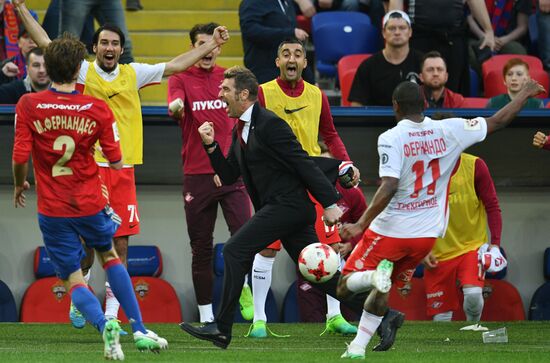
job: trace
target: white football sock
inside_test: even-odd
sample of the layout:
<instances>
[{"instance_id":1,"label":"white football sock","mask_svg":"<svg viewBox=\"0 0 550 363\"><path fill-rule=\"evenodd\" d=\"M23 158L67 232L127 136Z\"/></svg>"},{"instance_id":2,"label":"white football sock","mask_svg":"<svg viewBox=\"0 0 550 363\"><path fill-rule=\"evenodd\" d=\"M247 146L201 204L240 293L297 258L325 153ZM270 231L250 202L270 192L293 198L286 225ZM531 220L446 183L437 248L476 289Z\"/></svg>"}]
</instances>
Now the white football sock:
<instances>
[{"instance_id":1,"label":"white football sock","mask_svg":"<svg viewBox=\"0 0 550 363\"><path fill-rule=\"evenodd\" d=\"M214 321L214 317L212 304L207 304L203 305L198 305L199 312L200 318L200 322L203 323L213 322Z\"/></svg>"},{"instance_id":2,"label":"white football sock","mask_svg":"<svg viewBox=\"0 0 550 363\"><path fill-rule=\"evenodd\" d=\"M255 257L252 272L252 284L254 307L254 322L259 321L257 320L267 321L265 310L265 305L272 278L272 269L275 258L262 256L258 253Z\"/></svg>"},{"instance_id":3,"label":"white football sock","mask_svg":"<svg viewBox=\"0 0 550 363\"><path fill-rule=\"evenodd\" d=\"M116 298L110 287L109 281L105 283L106 289L106 294L105 311L105 315L108 319L115 318L115 320L118 316L118 312L119 310L120 304Z\"/></svg>"},{"instance_id":4,"label":"white football sock","mask_svg":"<svg viewBox=\"0 0 550 363\"><path fill-rule=\"evenodd\" d=\"M442 322L450 322L452 321L453 311L449 311L441 313L440 313L433 316L433 321Z\"/></svg>"},{"instance_id":5,"label":"white football sock","mask_svg":"<svg viewBox=\"0 0 550 363\"><path fill-rule=\"evenodd\" d=\"M377 270L368 270L360 272L355 272L349 275L346 281L346 285L349 291L355 293L359 293L364 292L369 290L373 287L372 280L372 275Z\"/></svg>"},{"instance_id":6,"label":"white football sock","mask_svg":"<svg viewBox=\"0 0 550 363\"><path fill-rule=\"evenodd\" d=\"M243 287L247 286L248 284L248 274L246 274L244 278L244 282Z\"/></svg>"},{"instance_id":7,"label":"white football sock","mask_svg":"<svg viewBox=\"0 0 550 363\"><path fill-rule=\"evenodd\" d=\"M472 287L468 288L463 288L464 298L463 308L467 319L467 321L479 322L482 314L484 303L481 287Z\"/></svg>"},{"instance_id":8,"label":"white football sock","mask_svg":"<svg viewBox=\"0 0 550 363\"><path fill-rule=\"evenodd\" d=\"M340 305L340 301L333 297L327 294L326 293L327 311L326 319L328 320L333 317L341 314ZM342 261L343 262L345 261L344 260L340 258L340 253L338 253L338 256L341 262L339 266L338 271L342 271L343 267Z\"/></svg>"},{"instance_id":9,"label":"white football sock","mask_svg":"<svg viewBox=\"0 0 550 363\"><path fill-rule=\"evenodd\" d=\"M91 269L89 269L87 273L84 275L83 275L85 283L88 284L89 284L89 281L91 273Z\"/></svg>"},{"instance_id":10,"label":"white football sock","mask_svg":"<svg viewBox=\"0 0 550 363\"><path fill-rule=\"evenodd\" d=\"M363 311L358 328L357 334L353 341L349 344L352 345L359 346L365 349L372 337L376 332L381 322L382 322L383 316L377 316L369 313L363 310Z\"/></svg>"},{"instance_id":11,"label":"white football sock","mask_svg":"<svg viewBox=\"0 0 550 363\"><path fill-rule=\"evenodd\" d=\"M326 293L327 309L327 314L326 316L327 320L337 315L341 314L340 305L340 301L331 296L327 294Z\"/></svg>"}]
</instances>

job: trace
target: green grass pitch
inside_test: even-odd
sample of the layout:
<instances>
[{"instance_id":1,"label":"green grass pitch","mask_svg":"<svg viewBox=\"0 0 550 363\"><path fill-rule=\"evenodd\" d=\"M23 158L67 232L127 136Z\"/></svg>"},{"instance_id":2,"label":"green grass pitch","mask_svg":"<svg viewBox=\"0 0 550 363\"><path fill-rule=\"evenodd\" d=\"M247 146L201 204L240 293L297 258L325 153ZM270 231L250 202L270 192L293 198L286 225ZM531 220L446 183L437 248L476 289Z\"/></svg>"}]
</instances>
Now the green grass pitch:
<instances>
[{"instance_id":1,"label":"green grass pitch","mask_svg":"<svg viewBox=\"0 0 550 363\"><path fill-rule=\"evenodd\" d=\"M150 328L169 341L169 349L158 355L137 352L130 335L121 338L126 361L145 362L252 362L256 363L273 362L283 363L290 362L304 363L345 362L340 357L351 338L331 335L319 336L324 326L320 324L271 324L270 328L277 333L291 334L289 338L269 338L258 341L243 337L249 325L237 324L234 329L233 341L227 350L221 350L210 343L197 340L186 334L175 324L148 324ZM458 331L465 323L406 322L399 332L396 342L389 352L372 352L371 348L379 339L375 337L367 349L366 360L370 362L466 362L470 363L485 362L550 362L550 322L483 323L492 330L504 326L508 329L509 344L483 344L480 332ZM66 324L4 324L0 325L0 362L103 362L102 342L99 334L88 325L83 330L77 330Z\"/></svg>"}]
</instances>

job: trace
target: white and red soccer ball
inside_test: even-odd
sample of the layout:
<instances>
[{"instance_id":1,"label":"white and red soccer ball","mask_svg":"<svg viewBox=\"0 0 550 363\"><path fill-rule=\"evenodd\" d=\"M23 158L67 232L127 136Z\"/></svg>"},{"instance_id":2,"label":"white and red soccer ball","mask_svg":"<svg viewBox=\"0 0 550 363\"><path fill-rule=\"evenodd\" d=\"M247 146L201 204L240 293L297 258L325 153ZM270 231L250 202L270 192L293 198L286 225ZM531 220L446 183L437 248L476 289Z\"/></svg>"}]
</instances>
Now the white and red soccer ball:
<instances>
[{"instance_id":1,"label":"white and red soccer ball","mask_svg":"<svg viewBox=\"0 0 550 363\"><path fill-rule=\"evenodd\" d=\"M331 279L338 270L340 263L339 255L328 245L320 243L314 243L305 247L301 252L298 259L298 267L303 277L307 280L314 283L322 283Z\"/></svg>"}]
</instances>

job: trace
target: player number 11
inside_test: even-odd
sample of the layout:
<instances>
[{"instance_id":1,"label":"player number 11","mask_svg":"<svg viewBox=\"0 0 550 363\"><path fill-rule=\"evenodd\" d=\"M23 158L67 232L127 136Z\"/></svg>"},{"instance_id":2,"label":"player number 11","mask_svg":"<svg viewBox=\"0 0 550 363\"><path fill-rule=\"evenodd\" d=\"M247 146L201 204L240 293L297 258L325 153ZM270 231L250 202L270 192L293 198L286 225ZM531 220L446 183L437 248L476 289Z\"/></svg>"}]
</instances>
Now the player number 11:
<instances>
[{"instance_id":1,"label":"player number 11","mask_svg":"<svg viewBox=\"0 0 550 363\"><path fill-rule=\"evenodd\" d=\"M415 173L416 177L414 185L414 192L409 196L412 198L417 198L419 194L418 192L423 188L423 183L422 179L425 172L424 160L418 160L412 165L412 169ZM433 195L435 192L437 179L440 177L440 170L439 159L432 159L428 164L428 168L430 168L432 172L432 183L428 185L427 192L428 195Z\"/></svg>"}]
</instances>

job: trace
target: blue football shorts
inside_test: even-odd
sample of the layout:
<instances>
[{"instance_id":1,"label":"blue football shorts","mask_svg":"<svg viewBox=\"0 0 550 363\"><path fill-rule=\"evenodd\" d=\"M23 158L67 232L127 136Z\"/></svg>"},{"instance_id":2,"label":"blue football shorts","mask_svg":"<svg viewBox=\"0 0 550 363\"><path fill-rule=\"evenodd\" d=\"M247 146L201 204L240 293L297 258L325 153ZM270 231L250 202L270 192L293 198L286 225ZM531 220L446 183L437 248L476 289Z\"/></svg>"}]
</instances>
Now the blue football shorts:
<instances>
[{"instance_id":1,"label":"blue football shorts","mask_svg":"<svg viewBox=\"0 0 550 363\"><path fill-rule=\"evenodd\" d=\"M81 217L51 217L43 215L39 213L38 218L39 226L42 233L46 250L57 273L58 277L64 280L68 279L70 274L80 269L81 259L85 256L80 237L84 240L87 246L101 252L109 251L112 247L112 238L120 223L120 219L108 205L105 209L94 215Z\"/></svg>"}]
</instances>

